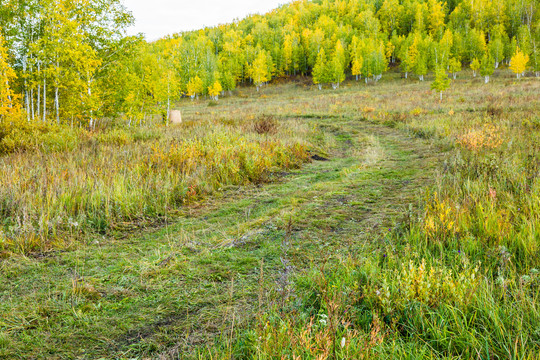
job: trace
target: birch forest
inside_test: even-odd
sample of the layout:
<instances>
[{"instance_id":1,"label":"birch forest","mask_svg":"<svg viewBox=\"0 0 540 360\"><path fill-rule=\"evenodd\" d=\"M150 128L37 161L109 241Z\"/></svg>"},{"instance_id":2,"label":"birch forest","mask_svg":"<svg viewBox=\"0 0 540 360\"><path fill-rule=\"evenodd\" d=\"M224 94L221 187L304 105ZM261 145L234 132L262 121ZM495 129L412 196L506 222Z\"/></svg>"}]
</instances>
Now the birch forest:
<instances>
[{"instance_id":1,"label":"birch forest","mask_svg":"<svg viewBox=\"0 0 540 360\"><path fill-rule=\"evenodd\" d=\"M336 0L294 1L264 15L253 15L233 23L191 32L173 34L149 44L142 36L126 36L126 30L134 20L119 0L3 0L0 9L0 37L1 117L18 108L27 120L91 125L95 118L108 117L142 121L149 115L166 111L171 102L183 97L209 96L216 99L239 86L253 85L258 89L274 79L311 75L315 84L337 87L348 75L366 82L379 80L390 67L399 67L405 78L417 75L421 81L425 75L441 65L456 76L462 68L471 66L488 79L491 72L502 64L507 65L516 53L527 60L521 72L530 71L540 75L540 26L537 1L531 0L452 0L445 2L437 0Z\"/></svg>"}]
</instances>

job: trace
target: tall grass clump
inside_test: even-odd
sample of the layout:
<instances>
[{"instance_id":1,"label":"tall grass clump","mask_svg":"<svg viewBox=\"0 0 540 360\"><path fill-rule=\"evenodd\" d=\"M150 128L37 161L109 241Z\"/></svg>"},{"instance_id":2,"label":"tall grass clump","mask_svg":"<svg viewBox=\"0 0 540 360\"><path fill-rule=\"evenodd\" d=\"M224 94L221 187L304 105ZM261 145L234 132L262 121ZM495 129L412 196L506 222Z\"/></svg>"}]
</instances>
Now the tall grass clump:
<instances>
[{"instance_id":1,"label":"tall grass clump","mask_svg":"<svg viewBox=\"0 0 540 360\"><path fill-rule=\"evenodd\" d=\"M79 144L82 139L83 131L79 129L42 122L29 122L21 117L15 117L0 121L0 156L11 153L31 150L54 151L65 151L74 149Z\"/></svg>"},{"instance_id":2,"label":"tall grass clump","mask_svg":"<svg viewBox=\"0 0 540 360\"><path fill-rule=\"evenodd\" d=\"M18 146L18 150L0 158L0 178L4 179L0 192L0 217L4 220L0 226L0 250L25 252L42 251L52 247L63 246L85 234L93 232L104 233L110 230L137 227L178 211L182 205L202 198L226 185L266 182L274 170L296 168L309 159L308 147L311 129L299 123L294 123L294 137L288 129L275 122L272 132L256 132L258 122L241 121L221 122L217 120L187 123L180 127L142 130L116 128L95 133L73 131L78 137L73 146L43 150L44 142L37 146ZM70 129L58 128L71 134Z\"/></svg>"}]
</instances>

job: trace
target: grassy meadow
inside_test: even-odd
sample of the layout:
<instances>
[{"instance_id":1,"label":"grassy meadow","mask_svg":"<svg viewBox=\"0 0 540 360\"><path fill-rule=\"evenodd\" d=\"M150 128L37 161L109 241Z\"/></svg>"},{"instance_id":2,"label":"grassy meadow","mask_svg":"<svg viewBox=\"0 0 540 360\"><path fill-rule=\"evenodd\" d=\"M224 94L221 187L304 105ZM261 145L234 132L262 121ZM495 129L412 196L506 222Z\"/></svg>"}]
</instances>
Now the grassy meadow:
<instances>
[{"instance_id":1,"label":"grassy meadow","mask_svg":"<svg viewBox=\"0 0 540 360\"><path fill-rule=\"evenodd\" d=\"M29 131L6 135L2 142L11 153L0 160L0 177L4 180L0 195L0 211L3 221L0 228L0 251L6 256L13 252L27 254L69 247L74 241L83 239L90 234L104 234L146 226L161 221L167 216L181 211L183 205L200 199L226 186L269 181L272 172L294 168L309 160L308 141L313 131L300 123L290 122L291 128L284 128L272 117L258 114L248 119L217 118L186 122L181 126L109 127L96 132L60 128L65 137L54 135L59 129L40 125ZM33 147L24 145L34 139L53 146Z\"/></svg>"},{"instance_id":2,"label":"grassy meadow","mask_svg":"<svg viewBox=\"0 0 540 360\"><path fill-rule=\"evenodd\" d=\"M0 358L20 359L537 359L540 352L540 180L540 82L531 76L517 80L508 70L498 70L488 84L464 70L444 94L442 103L426 82L402 78L392 71L376 83L347 81L338 89L319 90L304 79L252 89L243 87L217 102L202 99L178 102L185 121L180 126L108 124L94 131L40 125L8 134L0 128L0 313Z\"/></svg>"}]
</instances>

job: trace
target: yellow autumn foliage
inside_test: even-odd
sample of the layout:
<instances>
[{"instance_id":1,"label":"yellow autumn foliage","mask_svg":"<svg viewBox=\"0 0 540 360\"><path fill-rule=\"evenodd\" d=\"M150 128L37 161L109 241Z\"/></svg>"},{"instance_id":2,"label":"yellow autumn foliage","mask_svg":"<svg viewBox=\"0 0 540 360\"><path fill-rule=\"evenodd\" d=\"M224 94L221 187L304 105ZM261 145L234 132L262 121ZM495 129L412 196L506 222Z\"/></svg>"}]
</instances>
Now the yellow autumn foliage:
<instances>
[{"instance_id":1,"label":"yellow autumn foliage","mask_svg":"<svg viewBox=\"0 0 540 360\"><path fill-rule=\"evenodd\" d=\"M515 73L518 79L522 76L526 69L527 64L529 60L529 56L525 54L518 48L517 47L516 52L513 56L512 55L510 69Z\"/></svg>"}]
</instances>

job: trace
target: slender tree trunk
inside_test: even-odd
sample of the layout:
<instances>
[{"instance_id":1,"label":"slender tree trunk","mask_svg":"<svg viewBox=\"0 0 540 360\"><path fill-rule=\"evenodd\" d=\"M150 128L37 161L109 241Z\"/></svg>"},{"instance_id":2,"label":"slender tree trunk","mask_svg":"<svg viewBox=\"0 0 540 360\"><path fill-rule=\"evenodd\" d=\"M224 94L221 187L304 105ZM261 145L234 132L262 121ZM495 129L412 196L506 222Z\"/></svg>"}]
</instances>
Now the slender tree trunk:
<instances>
[{"instance_id":1,"label":"slender tree trunk","mask_svg":"<svg viewBox=\"0 0 540 360\"><path fill-rule=\"evenodd\" d=\"M58 87L59 80L57 76L55 83L56 81L55 92L55 98L54 103L55 101L56 118L57 124L60 124L59 115L59 85ZM56 69L58 72L59 66L58 55L57 54Z\"/></svg>"},{"instance_id":2,"label":"slender tree trunk","mask_svg":"<svg viewBox=\"0 0 540 360\"><path fill-rule=\"evenodd\" d=\"M56 118L57 124L60 124L59 115L59 89L57 85L55 88L55 102L56 114Z\"/></svg>"},{"instance_id":3,"label":"slender tree trunk","mask_svg":"<svg viewBox=\"0 0 540 360\"><path fill-rule=\"evenodd\" d=\"M170 117L170 81L168 81L168 91L167 108L167 117L166 115L167 125L166 123L167 127L169 125Z\"/></svg>"},{"instance_id":4,"label":"slender tree trunk","mask_svg":"<svg viewBox=\"0 0 540 360\"><path fill-rule=\"evenodd\" d=\"M30 98L31 116L33 122L35 119L34 99L34 92L32 87L30 90Z\"/></svg>"},{"instance_id":5,"label":"slender tree trunk","mask_svg":"<svg viewBox=\"0 0 540 360\"><path fill-rule=\"evenodd\" d=\"M30 96L28 91L26 88L26 79L25 81L25 89L24 93L25 101L25 108L27 116L27 120L29 123L31 119L30 108L30 103L29 96Z\"/></svg>"},{"instance_id":6,"label":"slender tree trunk","mask_svg":"<svg viewBox=\"0 0 540 360\"><path fill-rule=\"evenodd\" d=\"M28 97L29 95L29 108L30 112L29 117L33 120L31 121L35 121L35 117L34 110L35 112L34 105L34 85L31 85L30 87ZM33 65L33 56L31 56L30 59L31 59L30 64L30 74L32 74L34 73L32 63Z\"/></svg>"},{"instance_id":7,"label":"slender tree trunk","mask_svg":"<svg viewBox=\"0 0 540 360\"><path fill-rule=\"evenodd\" d=\"M25 75L24 84L24 92L23 90L24 96L25 108L27 117L27 121L30 122L30 106L29 95L26 76ZM26 75L26 71L27 65L26 57L24 57L23 60L23 74Z\"/></svg>"},{"instance_id":8,"label":"slender tree trunk","mask_svg":"<svg viewBox=\"0 0 540 360\"><path fill-rule=\"evenodd\" d=\"M37 113L36 113L38 120L40 117L40 108L41 90L41 86L39 82L38 81L37 96ZM40 72L40 62L38 62L38 75Z\"/></svg>"},{"instance_id":9,"label":"slender tree trunk","mask_svg":"<svg viewBox=\"0 0 540 360\"><path fill-rule=\"evenodd\" d=\"M90 116L89 125L91 130L92 128L93 124L94 125L93 115L93 111L94 110L90 109ZM92 92L91 94L90 78L87 83L87 91L90 99Z\"/></svg>"},{"instance_id":10,"label":"slender tree trunk","mask_svg":"<svg viewBox=\"0 0 540 360\"><path fill-rule=\"evenodd\" d=\"M43 122L46 122L46 113L47 115L46 106L46 79L44 76L43 93L43 115L42 113L43 118Z\"/></svg>"}]
</instances>

